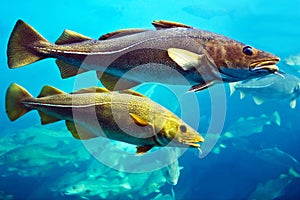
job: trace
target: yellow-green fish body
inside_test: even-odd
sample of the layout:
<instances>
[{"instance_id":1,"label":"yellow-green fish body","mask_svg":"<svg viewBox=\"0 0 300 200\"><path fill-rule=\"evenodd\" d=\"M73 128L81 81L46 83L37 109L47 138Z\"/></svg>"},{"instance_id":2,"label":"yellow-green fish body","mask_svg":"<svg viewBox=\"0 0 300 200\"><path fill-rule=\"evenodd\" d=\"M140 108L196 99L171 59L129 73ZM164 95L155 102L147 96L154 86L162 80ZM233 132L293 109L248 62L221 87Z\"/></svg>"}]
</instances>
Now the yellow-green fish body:
<instances>
[{"instance_id":1,"label":"yellow-green fish body","mask_svg":"<svg viewBox=\"0 0 300 200\"><path fill-rule=\"evenodd\" d=\"M102 88L92 88L84 89L68 94L49 86L45 86L42 90L38 98L34 98L23 88L17 84L13 84L7 89L6 102L6 108L8 116L12 121L18 118L30 110L38 110L41 117L42 124L46 124L61 120L65 120L69 131L71 132L73 136L79 139L87 139L100 136L137 145L139 153L145 152L155 146L164 146L168 145L175 146L188 146L200 148L200 144L195 144L204 140L200 134L180 119L170 111L146 97L134 91L110 92Z\"/></svg>"}]
</instances>

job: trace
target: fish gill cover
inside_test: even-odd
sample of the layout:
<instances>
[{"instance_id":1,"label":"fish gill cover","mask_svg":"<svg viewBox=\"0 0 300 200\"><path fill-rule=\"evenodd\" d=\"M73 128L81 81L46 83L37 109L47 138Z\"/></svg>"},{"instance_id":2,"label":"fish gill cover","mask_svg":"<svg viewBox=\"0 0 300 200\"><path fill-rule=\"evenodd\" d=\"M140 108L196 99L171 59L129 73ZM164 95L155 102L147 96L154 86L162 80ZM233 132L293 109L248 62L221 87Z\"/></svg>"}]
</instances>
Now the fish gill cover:
<instances>
[{"instance_id":1,"label":"fish gill cover","mask_svg":"<svg viewBox=\"0 0 300 200\"><path fill-rule=\"evenodd\" d=\"M2 2L1 12L5 19L0 22L2 33L0 40L2 52L0 61L2 68L0 88L2 92L0 102L3 106L1 111L0 166L1 170L0 191L0 199L165 199L299 199L299 177L300 171L299 158L299 108L297 104L299 87L299 39L299 1L291 1L287 4L274 1L229 1L225 3L217 0L209 1L172 2L164 0L151 2L143 1L119 1L111 2L91 1L84 3L76 1L52 1L51 5L38 1L6 3ZM184 122L204 136L205 142L201 145L202 155L191 149L182 154L179 148L165 148L161 157L152 162L139 161L160 149L156 148L132 160L130 156L135 156L136 147L122 142L104 141L98 138L92 142L75 140L62 122L42 126L38 124L40 120L36 113L30 113L13 123L7 118L5 111L5 93L11 82L17 82L37 97L43 85L51 85L67 93L101 84L97 80L94 71L80 74L76 77L61 79L61 74L53 60L40 61L26 67L14 70L8 68L6 55L7 45L13 26L19 18L35 27L48 41L55 42L65 28L95 39L112 31L127 28L138 28L154 30L150 23L154 20L164 19L183 23L193 27L218 33L274 54L282 59L277 65L284 74L273 79L256 78L254 82L239 82L234 85L236 91L230 97L229 84L219 84L197 93L185 93L190 87L181 87L158 84L142 84L134 89L162 105L182 118ZM148 169L143 173L132 173L125 170L130 169ZM183 53L194 58L195 55L172 49L171 54ZM177 62L181 64L177 57L171 56ZM219 127L213 125L223 121ZM168 164L162 162L170 158ZM290 75L297 77L289 79ZM129 165L126 158L130 158ZM23 37L24 41L29 38Z\"/></svg>"}]
</instances>

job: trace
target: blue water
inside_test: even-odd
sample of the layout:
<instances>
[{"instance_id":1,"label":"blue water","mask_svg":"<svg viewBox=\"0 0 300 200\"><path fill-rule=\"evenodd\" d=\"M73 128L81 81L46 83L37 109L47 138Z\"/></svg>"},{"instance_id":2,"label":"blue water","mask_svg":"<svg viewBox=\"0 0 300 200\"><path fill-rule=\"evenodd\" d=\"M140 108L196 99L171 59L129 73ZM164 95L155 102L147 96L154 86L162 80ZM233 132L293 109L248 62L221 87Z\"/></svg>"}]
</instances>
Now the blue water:
<instances>
[{"instance_id":1,"label":"blue water","mask_svg":"<svg viewBox=\"0 0 300 200\"><path fill-rule=\"evenodd\" d=\"M60 35L64 29L69 29L96 39L103 34L119 29L132 27L143 28L152 28L150 22L159 19L181 22L199 28L219 33L272 53L280 57L282 61L277 65L282 69L299 77L291 67L285 64L283 60L289 56L299 54L300 38L300 2L296 0L284 1L259 0L223 1L214 0L179 2L165 0L155 1L116 1L112 2L91 0L85 2L74 0L53 1L45 3L36 0L28 1L1 2L0 37L0 64L1 68L0 101L1 108L0 113L0 126L1 146L6 144L5 137L16 137L22 133L26 137L13 144L20 147L36 144L46 147L56 142L69 141L69 143L60 144L51 150L69 155L73 148L82 147L81 142L70 137L66 139L62 138L52 140L45 138L29 141L24 132L31 136L38 135L43 131L50 131L41 127L38 114L34 112L29 113L14 122L10 122L5 113L5 91L13 81L21 85L36 97L44 85L51 85L67 92L74 91L76 78L62 79L53 59L48 59L14 70L7 68L6 47L11 32L16 21L21 19L33 26L49 41L54 42ZM177 89L180 98L176 99L170 91L164 87L155 85L141 86L138 90L179 115L183 114L183 120L202 133L206 133L212 120L211 116L217 117L224 114L224 125L219 133L224 133L241 117L258 117L263 114L269 116L276 111L280 114L281 122L280 127L273 122L264 126L263 130L259 133L246 137L244 142L233 141L241 145L235 148L231 141L227 141L227 148L223 148L219 154L210 153L203 158L199 158L195 151L189 150L179 158L179 165L184 167L181 172L177 185L163 184L159 189L164 194L170 194L173 186L176 199L247 199L259 184L264 184L277 178L282 174L289 174L290 167L281 162L270 162L261 158L255 153L264 148L271 148L276 147L295 159L300 161L300 128L299 124L300 114L300 103L295 109L291 109L286 101L275 100L269 101L259 106L255 105L250 97L240 100L238 93L230 97L228 85L214 86L216 91L203 91L195 95L185 94L184 89ZM2 194L8 199L81 199L80 195L67 195L53 186L63 182L68 183L68 178L60 179L69 172L82 173L88 169L92 158L88 158L68 163L56 164L50 169L43 165L45 174L25 176L14 171L6 172L13 164L5 163L1 164L0 191L0 199ZM300 179L293 177L286 187L281 187L282 191L276 199L300 199ZM64 137L71 135L65 128L64 121L42 127L48 127L55 132L60 131ZM151 199L157 195L159 191L154 191L143 197L132 189L132 199ZM126 194L119 196L111 194L104 198L113 199L129 198L130 190ZM217 93L219 86L221 91L225 90L225 96L217 94L212 101L210 92ZM87 77L95 77L94 72L81 75ZM279 192L273 186L268 193L274 193ZM93 82L86 81L83 86L92 86ZM116 177L106 176L107 180L112 182ZM149 179L150 183L157 183L155 179ZM99 188L105 187L99 183Z\"/></svg>"}]
</instances>

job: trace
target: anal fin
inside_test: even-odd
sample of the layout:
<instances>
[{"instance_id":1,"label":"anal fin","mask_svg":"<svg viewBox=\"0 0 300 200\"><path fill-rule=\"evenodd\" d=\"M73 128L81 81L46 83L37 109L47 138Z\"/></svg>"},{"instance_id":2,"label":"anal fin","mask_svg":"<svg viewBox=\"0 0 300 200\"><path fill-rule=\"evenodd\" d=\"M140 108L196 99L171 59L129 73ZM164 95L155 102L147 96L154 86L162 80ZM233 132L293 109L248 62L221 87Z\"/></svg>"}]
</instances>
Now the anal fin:
<instances>
[{"instance_id":1,"label":"anal fin","mask_svg":"<svg viewBox=\"0 0 300 200\"><path fill-rule=\"evenodd\" d=\"M85 128L77 124L76 125L75 127L75 123L71 121L66 121L66 125L68 130L70 131L74 138L81 140L85 140L97 137L99 137L95 135Z\"/></svg>"},{"instance_id":2,"label":"anal fin","mask_svg":"<svg viewBox=\"0 0 300 200\"><path fill-rule=\"evenodd\" d=\"M43 125L52 123L62 120L60 119L55 117L47 114L41 111L39 111L40 118L41 120L41 124Z\"/></svg>"},{"instance_id":3,"label":"anal fin","mask_svg":"<svg viewBox=\"0 0 300 200\"><path fill-rule=\"evenodd\" d=\"M242 91L240 91L240 99L244 99L246 95L246 93Z\"/></svg>"},{"instance_id":4,"label":"anal fin","mask_svg":"<svg viewBox=\"0 0 300 200\"><path fill-rule=\"evenodd\" d=\"M56 60L56 63L59 68L61 75L62 78L68 78L76 75L82 73L87 72L87 70L82 69L67 63L61 60Z\"/></svg>"},{"instance_id":5,"label":"anal fin","mask_svg":"<svg viewBox=\"0 0 300 200\"><path fill-rule=\"evenodd\" d=\"M115 76L111 75L107 73L97 72L98 79L100 80L104 87L111 91L126 90L131 88L140 84L139 82L134 81L125 79Z\"/></svg>"},{"instance_id":6,"label":"anal fin","mask_svg":"<svg viewBox=\"0 0 300 200\"><path fill-rule=\"evenodd\" d=\"M264 101L262 98L255 96L253 96L253 99L256 105L260 105L265 102Z\"/></svg>"}]
</instances>

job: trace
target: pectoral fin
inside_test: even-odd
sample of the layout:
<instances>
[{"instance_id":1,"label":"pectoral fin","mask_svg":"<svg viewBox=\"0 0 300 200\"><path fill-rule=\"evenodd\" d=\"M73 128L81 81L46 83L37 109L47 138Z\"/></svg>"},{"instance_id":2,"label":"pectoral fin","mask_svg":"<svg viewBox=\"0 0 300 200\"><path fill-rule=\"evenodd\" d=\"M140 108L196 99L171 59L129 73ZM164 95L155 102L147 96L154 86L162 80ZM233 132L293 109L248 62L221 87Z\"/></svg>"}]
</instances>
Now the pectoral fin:
<instances>
[{"instance_id":1,"label":"pectoral fin","mask_svg":"<svg viewBox=\"0 0 300 200\"><path fill-rule=\"evenodd\" d=\"M152 22L152 24L157 30L169 28L174 28L178 27L185 28L194 28L192 27L191 26L176 22L161 20L156 20Z\"/></svg>"},{"instance_id":2,"label":"pectoral fin","mask_svg":"<svg viewBox=\"0 0 300 200\"><path fill-rule=\"evenodd\" d=\"M68 78L76 75L82 73L87 72L87 70L82 69L67 63L61 60L56 60L56 63L59 68L61 75L62 78Z\"/></svg>"},{"instance_id":3,"label":"pectoral fin","mask_svg":"<svg viewBox=\"0 0 300 200\"><path fill-rule=\"evenodd\" d=\"M59 45L75 43L91 40L93 39L88 37L73 31L69 30L64 30L64 31L60 37L59 37L55 43L55 44Z\"/></svg>"},{"instance_id":4,"label":"pectoral fin","mask_svg":"<svg viewBox=\"0 0 300 200\"><path fill-rule=\"evenodd\" d=\"M126 90L136 86L140 84L140 82L133 81L125 79L120 78L106 73L97 72L97 74L98 78L101 82L107 89L111 91L122 90Z\"/></svg>"},{"instance_id":5,"label":"pectoral fin","mask_svg":"<svg viewBox=\"0 0 300 200\"><path fill-rule=\"evenodd\" d=\"M129 113L132 119L134 120L135 124L139 125L140 126L145 126L149 125L149 122L137 115L133 113Z\"/></svg>"},{"instance_id":6,"label":"pectoral fin","mask_svg":"<svg viewBox=\"0 0 300 200\"><path fill-rule=\"evenodd\" d=\"M66 120L66 125L68 130L70 131L74 138L81 140L84 140L93 138L97 137L99 137L95 135L88 130L81 126L77 124L76 123L76 127L74 123L75 122L67 121Z\"/></svg>"},{"instance_id":7,"label":"pectoral fin","mask_svg":"<svg viewBox=\"0 0 300 200\"><path fill-rule=\"evenodd\" d=\"M136 154L143 154L147 152L153 148L155 146L149 145L151 146L138 146L136 147L137 151Z\"/></svg>"},{"instance_id":8,"label":"pectoral fin","mask_svg":"<svg viewBox=\"0 0 300 200\"><path fill-rule=\"evenodd\" d=\"M189 70L198 66L201 64L201 60L203 56L183 49L173 48L169 48L168 50L168 54L171 59L175 62L184 70Z\"/></svg>"},{"instance_id":9,"label":"pectoral fin","mask_svg":"<svg viewBox=\"0 0 300 200\"><path fill-rule=\"evenodd\" d=\"M189 92L197 92L205 89L209 87L210 87L216 83L215 81L211 81L206 83L202 83L192 86L189 90Z\"/></svg>"},{"instance_id":10,"label":"pectoral fin","mask_svg":"<svg viewBox=\"0 0 300 200\"><path fill-rule=\"evenodd\" d=\"M134 28L132 29L125 29L119 30L105 34L101 36L100 36L98 40L105 40L117 38L124 36L131 35L139 33L148 31L149 30L141 29Z\"/></svg>"}]
</instances>

